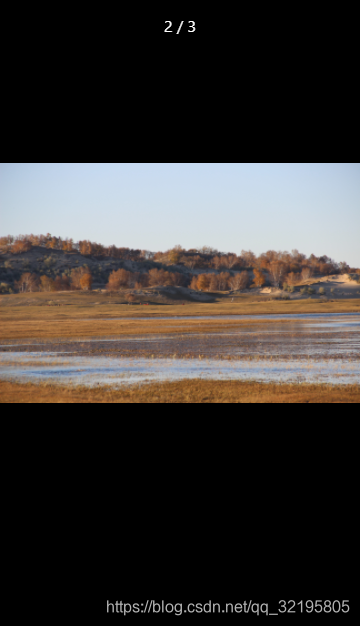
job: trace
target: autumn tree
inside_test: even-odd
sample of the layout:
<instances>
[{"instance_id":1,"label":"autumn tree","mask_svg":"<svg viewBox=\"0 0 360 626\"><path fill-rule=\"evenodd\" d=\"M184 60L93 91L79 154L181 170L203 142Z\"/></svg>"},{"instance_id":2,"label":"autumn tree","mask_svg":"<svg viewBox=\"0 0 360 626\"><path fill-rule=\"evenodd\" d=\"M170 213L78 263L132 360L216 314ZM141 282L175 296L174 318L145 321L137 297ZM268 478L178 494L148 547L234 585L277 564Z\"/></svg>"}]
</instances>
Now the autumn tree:
<instances>
[{"instance_id":1,"label":"autumn tree","mask_svg":"<svg viewBox=\"0 0 360 626\"><path fill-rule=\"evenodd\" d=\"M250 278L248 273L247 271L243 271L243 272L235 274L235 276L231 277L229 280L229 284L231 289L234 290L241 290L245 289L249 286L250 282Z\"/></svg>"},{"instance_id":2,"label":"autumn tree","mask_svg":"<svg viewBox=\"0 0 360 626\"><path fill-rule=\"evenodd\" d=\"M139 275L138 281L141 285L141 286L146 288L147 287L149 286L149 277L148 273L143 273Z\"/></svg>"},{"instance_id":3,"label":"autumn tree","mask_svg":"<svg viewBox=\"0 0 360 626\"><path fill-rule=\"evenodd\" d=\"M228 290L229 284L230 274L227 272L223 272L218 275L218 290L220 291L224 291Z\"/></svg>"},{"instance_id":4,"label":"autumn tree","mask_svg":"<svg viewBox=\"0 0 360 626\"><path fill-rule=\"evenodd\" d=\"M15 288L21 293L38 291L39 285L39 279L37 275L30 273L23 273L20 278L15 284Z\"/></svg>"},{"instance_id":5,"label":"autumn tree","mask_svg":"<svg viewBox=\"0 0 360 626\"><path fill-rule=\"evenodd\" d=\"M56 286L54 280L47 276L43 275L40 279L41 287L42 291L49 292L55 291Z\"/></svg>"},{"instance_id":6,"label":"autumn tree","mask_svg":"<svg viewBox=\"0 0 360 626\"><path fill-rule=\"evenodd\" d=\"M174 265L178 264L181 258L181 254L183 253L183 249L180 245L176 245L173 249L169 251L169 260L170 264Z\"/></svg>"},{"instance_id":7,"label":"autumn tree","mask_svg":"<svg viewBox=\"0 0 360 626\"><path fill-rule=\"evenodd\" d=\"M194 290L198 290L198 285L197 287L198 280L198 276L194 275L192 278L190 285L190 289Z\"/></svg>"},{"instance_id":8,"label":"autumn tree","mask_svg":"<svg viewBox=\"0 0 360 626\"><path fill-rule=\"evenodd\" d=\"M209 286L208 290L211 291L218 291L219 289L219 274L213 273L212 274L208 274L209 281Z\"/></svg>"},{"instance_id":9,"label":"autumn tree","mask_svg":"<svg viewBox=\"0 0 360 626\"><path fill-rule=\"evenodd\" d=\"M168 285L172 284L172 281L170 273L163 270L154 268L154 269L150 270L149 273L149 282L150 286L153 286Z\"/></svg>"},{"instance_id":10,"label":"autumn tree","mask_svg":"<svg viewBox=\"0 0 360 626\"><path fill-rule=\"evenodd\" d=\"M254 269L254 278L253 282L256 287L261 287L265 284L266 280L265 276L264 276L263 272L257 269Z\"/></svg>"},{"instance_id":11,"label":"autumn tree","mask_svg":"<svg viewBox=\"0 0 360 626\"><path fill-rule=\"evenodd\" d=\"M91 290L93 280L92 277L91 273L86 273L82 275L80 279L80 283L81 289L87 291Z\"/></svg>"},{"instance_id":12,"label":"autumn tree","mask_svg":"<svg viewBox=\"0 0 360 626\"><path fill-rule=\"evenodd\" d=\"M222 257L218 255L216 255L212 260L213 267L218 270L219 270L222 265Z\"/></svg>"},{"instance_id":13,"label":"autumn tree","mask_svg":"<svg viewBox=\"0 0 360 626\"><path fill-rule=\"evenodd\" d=\"M58 291L69 291L70 287L70 281L69 277L65 274L61 275L63 276L57 276L55 279L55 290Z\"/></svg>"},{"instance_id":14,"label":"autumn tree","mask_svg":"<svg viewBox=\"0 0 360 626\"><path fill-rule=\"evenodd\" d=\"M293 285L297 285L300 281L301 283L301 275L300 273L296 273L292 272L288 274L284 279L288 285L292 286Z\"/></svg>"},{"instance_id":15,"label":"autumn tree","mask_svg":"<svg viewBox=\"0 0 360 626\"><path fill-rule=\"evenodd\" d=\"M248 267L254 267L254 266L256 262L256 255L250 250L248 251L242 250L241 255L242 260L244 261L244 265Z\"/></svg>"},{"instance_id":16,"label":"autumn tree","mask_svg":"<svg viewBox=\"0 0 360 626\"><path fill-rule=\"evenodd\" d=\"M211 281L210 275L206 274L200 274L197 281L197 289L200 291L205 291L209 289L210 285L210 279Z\"/></svg>"},{"instance_id":17,"label":"autumn tree","mask_svg":"<svg viewBox=\"0 0 360 626\"><path fill-rule=\"evenodd\" d=\"M89 270L88 266L84 265L86 266L75 268L71 271L70 281L71 279L71 289L75 290L79 290L82 289L81 282L82 277L87 274L91 274L90 270Z\"/></svg>"},{"instance_id":18,"label":"autumn tree","mask_svg":"<svg viewBox=\"0 0 360 626\"><path fill-rule=\"evenodd\" d=\"M285 272L284 271L284 266L282 263L278 262L274 262L270 264L269 269L270 278L272 283L275 287L279 287Z\"/></svg>"},{"instance_id":19,"label":"autumn tree","mask_svg":"<svg viewBox=\"0 0 360 626\"><path fill-rule=\"evenodd\" d=\"M238 258L236 254L231 253L227 255L226 259L228 268L231 269L237 264L238 260Z\"/></svg>"},{"instance_id":20,"label":"autumn tree","mask_svg":"<svg viewBox=\"0 0 360 626\"><path fill-rule=\"evenodd\" d=\"M138 280L138 275L135 277L132 272L126 270L122 268L120 270L114 271L110 274L109 279L107 286L107 289L111 291L116 291L121 288L125 288L130 286Z\"/></svg>"},{"instance_id":21,"label":"autumn tree","mask_svg":"<svg viewBox=\"0 0 360 626\"><path fill-rule=\"evenodd\" d=\"M17 241L12 245L11 250L10 250L12 254L21 254L31 250L31 245L29 242L25 241Z\"/></svg>"},{"instance_id":22,"label":"autumn tree","mask_svg":"<svg viewBox=\"0 0 360 626\"><path fill-rule=\"evenodd\" d=\"M312 277L312 269L309 267L304 267L301 273L301 277L303 281L308 280Z\"/></svg>"},{"instance_id":23,"label":"autumn tree","mask_svg":"<svg viewBox=\"0 0 360 626\"><path fill-rule=\"evenodd\" d=\"M184 283L184 276L179 272L172 272L171 271L170 276L171 285L176 286L182 286Z\"/></svg>"},{"instance_id":24,"label":"autumn tree","mask_svg":"<svg viewBox=\"0 0 360 626\"><path fill-rule=\"evenodd\" d=\"M191 270L199 266L200 264L201 258L198 254L193 256L182 256L180 260L183 264Z\"/></svg>"},{"instance_id":25,"label":"autumn tree","mask_svg":"<svg viewBox=\"0 0 360 626\"><path fill-rule=\"evenodd\" d=\"M130 293L125 296L127 301L130 303L131 303L135 302L136 298L134 294Z\"/></svg>"}]
</instances>

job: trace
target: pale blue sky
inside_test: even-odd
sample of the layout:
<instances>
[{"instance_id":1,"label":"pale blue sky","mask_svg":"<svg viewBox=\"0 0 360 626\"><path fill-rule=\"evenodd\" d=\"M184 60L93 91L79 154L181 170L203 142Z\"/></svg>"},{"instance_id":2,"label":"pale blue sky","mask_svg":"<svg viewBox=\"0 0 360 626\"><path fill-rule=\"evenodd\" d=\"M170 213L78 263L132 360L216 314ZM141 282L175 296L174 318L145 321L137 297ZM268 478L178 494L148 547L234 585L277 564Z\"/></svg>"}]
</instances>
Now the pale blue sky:
<instances>
[{"instance_id":1,"label":"pale blue sky","mask_svg":"<svg viewBox=\"0 0 360 626\"><path fill-rule=\"evenodd\" d=\"M103 244L153 250L164 250L179 244L186 248L209 245L220 250L239 253L243 249L251 249L257 254L270 249L291 251L294 247L307 254L328 255L338 261L346 260L350 265L360 267L360 163L246 164L107 164L37 164L0 164L0 235L14 234L44 233L75 239L89 239Z\"/></svg>"}]
</instances>

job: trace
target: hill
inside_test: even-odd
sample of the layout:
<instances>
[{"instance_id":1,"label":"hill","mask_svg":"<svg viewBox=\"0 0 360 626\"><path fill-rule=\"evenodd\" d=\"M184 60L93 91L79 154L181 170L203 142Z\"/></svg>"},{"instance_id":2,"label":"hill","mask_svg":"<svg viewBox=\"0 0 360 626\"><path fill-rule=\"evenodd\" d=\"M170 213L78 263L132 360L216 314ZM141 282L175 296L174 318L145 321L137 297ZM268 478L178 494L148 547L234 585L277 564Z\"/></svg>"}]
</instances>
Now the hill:
<instances>
[{"instance_id":1,"label":"hill","mask_svg":"<svg viewBox=\"0 0 360 626\"><path fill-rule=\"evenodd\" d=\"M143 297L149 290L160 289L158 293L166 299L213 302L217 294L248 293L295 299L312 296L343 297L359 297L360 269L349 267L345 262L337 263L328 256L304 255L295 250L290 253L270 251L257 256L251 251L242 251L240 255L232 253L222 253L206 246L199 249L186 250L178 246L165 252L151 252L113 246L107 247L87 241L75 242L47 235L10 237L0 237L0 293L33 292L40 291L101 290L130 292Z\"/></svg>"}]
</instances>

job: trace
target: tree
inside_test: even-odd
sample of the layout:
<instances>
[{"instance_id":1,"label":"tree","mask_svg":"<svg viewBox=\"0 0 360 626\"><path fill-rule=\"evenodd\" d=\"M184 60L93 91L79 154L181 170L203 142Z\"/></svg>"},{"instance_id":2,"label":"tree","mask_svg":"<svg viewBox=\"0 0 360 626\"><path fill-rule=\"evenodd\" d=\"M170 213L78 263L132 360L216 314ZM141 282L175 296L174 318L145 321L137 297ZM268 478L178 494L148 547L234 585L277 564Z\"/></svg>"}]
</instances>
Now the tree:
<instances>
[{"instance_id":1,"label":"tree","mask_svg":"<svg viewBox=\"0 0 360 626\"><path fill-rule=\"evenodd\" d=\"M213 273L214 274L209 274L208 276L210 280L209 289L209 291L218 291L219 289L219 274Z\"/></svg>"},{"instance_id":2,"label":"tree","mask_svg":"<svg viewBox=\"0 0 360 626\"><path fill-rule=\"evenodd\" d=\"M37 275L29 273L23 273L19 281L16 282L15 285L19 292L33 292L38 290L39 286L39 279Z\"/></svg>"},{"instance_id":3,"label":"tree","mask_svg":"<svg viewBox=\"0 0 360 626\"><path fill-rule=\"evenodd\" d=\"M78 290L82 289L81 282L82 277L86 274L91 274L90 270L89 270L88 266L84 265L83 267L75 268L71 271L70 279L71 281L71 289L74 290Z\"/></svg>"},{"instance_id":4,"label":"tree","mask_svg":"<svg viewBox=\"0 0 360 626\"><path fill-rule=\"evenodd\" d=\"M248 251L242 250L241 254L241 258L242 258L245 264L245 266L249 267L253 267L255 265L256 261L256 257L254 253L250 250Z\"/></svg>"},{"instance_id":5,"label":"tree","mask_svg":"<svg viewBox=\"0 0 360 626\"><path fill-rule=\"evenodd\" d=\"M221 267L222 263L222 257L221 257L217 255L212 259L212 263L214 267L214 268L218 270Z\"/></svg>"},{"instance_id":6,"label":"tree","mask_svg":"<svg viewBox=\"0 0 360 626\"><path fill-rule=\"evenodd\" d=\"M234 267L237 263L238 262L238 258L236 254L230 253L229 253L226 258L227 260L227 267L230 269Z\"/></svg>"},{"instance_id":7,"label":"tree","mask_svg":"<svg viewBox=\"0 0 360 626\"><path fill-rule=\"evenodd\" d=\"M210 275L206 274L200 274L197 281L197 289L200 291L205 291L209 289L210 285Z\"/></svg>"},{"instance_id":8,"label":"tree","mask_svg":"<svg viewBox=\"0 0 360 626\"><path fill-rule=\"evenodd\" d=\"M17 241L12 245L11 250L10 250L12 254L21 254L31 250L31 246L32 247L30 243L26 241Z\"/></svg>"},{"instance_id":9,"label":"tree","mask_svg":"<svg viewBox=\"0 0 360 626\"><path fill-rule=\"evenodd\" d=\"M130 303L131 303L135 302L136 298L134 294L130 293L126 295L126 300Z\"/></svg>"},{"instance_id":10,"label":"tree","mask_svg":"<svg viewBox=\"0 0 360 626\"><path fill-rule=\"evenodd\" d=\"M289 286L295 285L299 283L301 280L301 274L299 273L290 272L286 277L286 281Z\"/></svg>"},{"instance_id":11,"label":"tree","mask_svg":"<svg viewBox=\"0 0 360 626\"><path fill-rule=\"evenodd\" d=\"M237 274L229 279L229 284L232 290L241 290L245 289L249 286L250 280L250 279L249 275L247 271L243 271L243 272Z\"/></svg>"},{"instance_id":12,"label":"tree","mask_svg":"<svg viewBox=\"0 0 360 626\"><path fill-rule=\"evenodd\" d=\"M223 272L218 275L218 290L221 291L226 291L228 288L229 284L230 274L227 272Z\"/></svg>"},{"instance_id":13,"label":"tree","mask_svg":"<svg viewBox=\"0 0 360 626\"><path fill-rule=\"evenodd\" d=\"M199 266L201 259L202 258L198 255L194 256L182 256L180 260L183 264L191 270Z\"/></svg>"},{"instance_id":14,"label":"tree","mask_svg":"<svg viewBox=\"0 0 360 626\"><path fill-rule=\"evenodd\" d=\"M256 287L261 287L265 284L266 280L264 275L260 270L256 269L254 269L254 279L253 283L254 283Z\"/></svg>"},{"instance_id":15,"label":"tree","mask_svg":"<svg viewBox=\"0 0 360 626\"><path fill-rule=\"evenodd\" d=\"M55 287L55 282L51 278L44 275L40 277L41 287L42 291L48 292L55 291L56 285Z\"/></svg>"},{"instance_id":16,"label":"tree","mask_svg":"<svg viewBox=\"0 0 360 626\"><path fill-rule=\"evenodd\" d=\"M133 281L135 283L138 278L138 275L135 277L132 272L126 270L121 268L120 270L114 271L110 274L109 279L107 286L107 289L111 291L116 291L123 287L130 287Z\"/></svg>"},{"instance_id":17,"label":"tree","mask_svg":"<svg viewBox=\"0 0 360 626\"><path fill-rule=\"evenodd\" d=\"M171 275L167 272L161 269L156 269L156 268L149 271L149 280L150 286L168 285L171 284Z\"/></svg>"},{"instance_id":18,"label":"tree","mask_svg":"<svg viewBox=\"0 0 360 626\"><path fill-rule=\"evenodd\" d=\"M276 287L280 287L280 283L284 274L284 266L282 263L278 262L273 262L272 264L271 262L269 269L270 277L272 284Z\"/></svg>"},{"instance_id":19,"label":"tree","mask_svg":"<svg viewBox=\"0 0 360 626\"><path fill-rule=\"evenodd\" d=\"M83 291L84 290L91 290L93 280L92 277L91 273L85 273L80 279L80 285Z\"/></svg>"},{"instance_id":20,"label":"tree","mask_svg":"<svg viewBox=\"0 0 360 626\"><path fill-rule=\"evenodd\" d=\"M194 275L192 278L190 285L190 289L194 290L198 290L198 285L197 287L198 280L198 276Z\"/></svg>"},{"instance_id":21,"label":"tree","mask_svg":"<svg viewBox=\"0 0 360 626\"><path fill-rule=\"evenodd\" d=\"M178 264L181 258L181 255L183 251L182 246L178 245L173 248L173 249L169 251L169 258L170 264L174 265Z\"/></svg>"},{"instance_id":22,"label":"tree","mask_svg":"<svg viewBox=\"0 0 360 626\"><path fill-rule=\"evenodd\" d=\"M171 284L174 286L179 286L183 285L184 279L183 275L179 272L173 272L171 273L170 274Z\"/></svg>"},{"instance_id":23,"label":"tree","mask_svg":"<svg viewBox=\"0 0 360 626\"><path fill-rule=\"evenodd\" d=\"M308 280L311 278L312 274L312 269L309 267L304 267L301 273L301 277L304 282L304 280Z\"/></svg>"},{"instance_id":24,"label":"tree","mask_svg":"<svg viewBox=\"0 0 360 626\"><path fill-rule=\"evenodd\" d=\"M57 276L55 279L55 290L58 291L69 291L70 287L70 282L69 277L65 274L61 275L63 276Z\"/></svg>"}]
</instances>

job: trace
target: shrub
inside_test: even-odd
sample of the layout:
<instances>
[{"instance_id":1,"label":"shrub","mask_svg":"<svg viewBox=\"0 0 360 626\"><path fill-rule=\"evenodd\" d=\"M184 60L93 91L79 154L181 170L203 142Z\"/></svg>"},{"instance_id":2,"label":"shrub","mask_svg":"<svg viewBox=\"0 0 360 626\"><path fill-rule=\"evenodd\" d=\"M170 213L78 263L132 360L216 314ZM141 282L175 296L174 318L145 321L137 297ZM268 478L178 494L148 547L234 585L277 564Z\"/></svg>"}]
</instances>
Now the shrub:
<instances>
[{"instance_id":1,"label":"shrub","mask_svg":"<svg viewBox=\"0 0 360 626\"><path fill-rule=\"evenodd\" d=\"M135 302L136 298L135 295L130 293L126 295L126 300L130 303L131 303Z\"/></svg>"},{"instance_id":2,"label":"shrub","mask_svg":"<svg viewBox=\"0 0 360 626\"><path fill-rule=\"evenodd\" d=\"M315 289L311 287L309 287L307 288L307 292L309 295L313 295L315 293Z\"/></svg>"},{"instance_id":3,"label":"shrub","mask_svg":"<svg viewBox=\"0 0 360 626\"><path fill-rule=\"evenodd\" d=\"M319 290L319 294L321 295L325 295L326 293L326 291L324 287L321 287Z\"/></svg>"},{"instance_id":4,"label":"shrub","mask_svg":"<svg viewBox=\"0 0 360 626\"><path fill-rule=\"evenodd\" d=\"M307 293L307 288L301 288L300 291L301 294L304 295Z\"/></svg>"},{"instance_id":5,"label":"shrub","mask_svg":"<svg viewBox=\"0 0 360 626\"><path fill-rule=\"evenodd\" d=\"M49 269L55 265L57 260L50 256L44 259L44 264L47 269Z\"/></svg>"}]
</instances>

